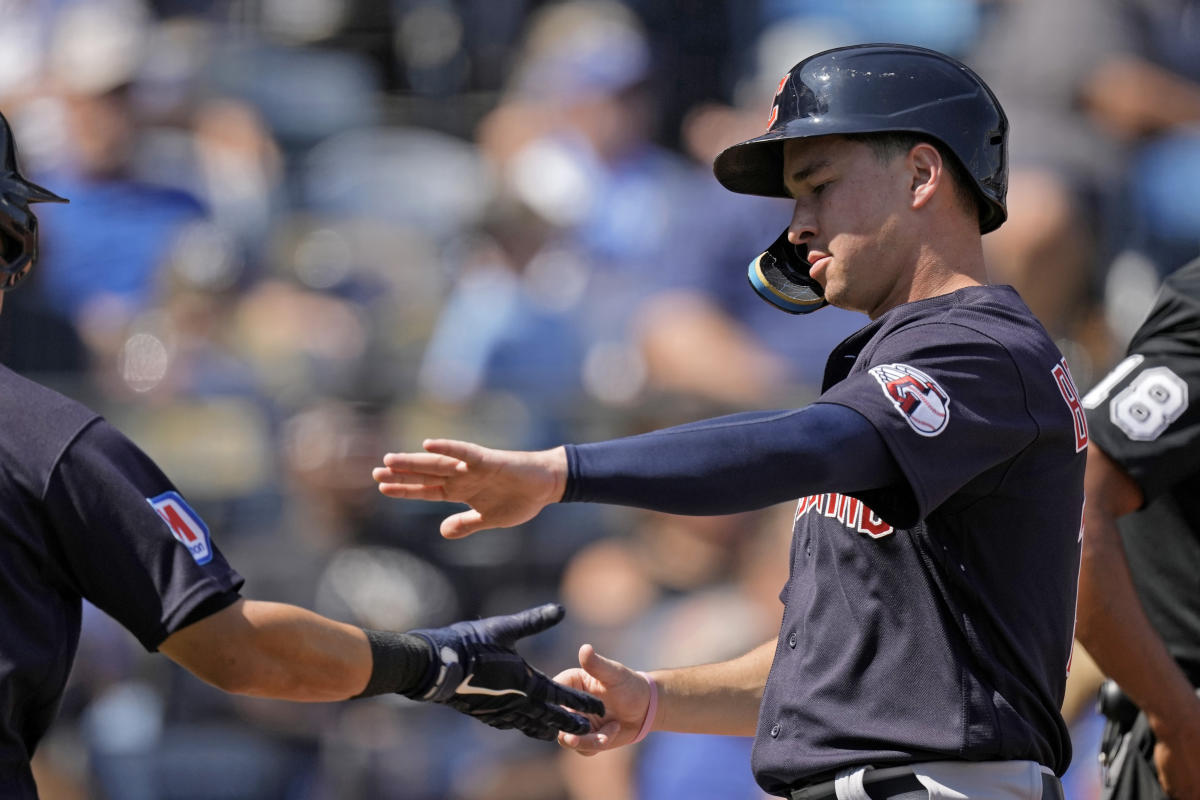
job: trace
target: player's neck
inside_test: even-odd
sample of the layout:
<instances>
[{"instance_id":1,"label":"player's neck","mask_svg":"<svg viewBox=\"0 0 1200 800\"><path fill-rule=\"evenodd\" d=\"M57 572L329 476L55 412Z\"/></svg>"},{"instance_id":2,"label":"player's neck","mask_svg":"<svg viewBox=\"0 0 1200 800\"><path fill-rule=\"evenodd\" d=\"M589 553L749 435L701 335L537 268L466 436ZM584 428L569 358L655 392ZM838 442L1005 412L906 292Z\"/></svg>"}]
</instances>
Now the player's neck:
<instances>
[{"instance_id":1,"label":"player's neck","mask_svg":"<svg viewBox=\"0 0 1200 800\"><path fill-rule=\"evenodd\" d=\"M942 237L930 237L923 242L918 251L909 293L909 301L925 299L956 291L965 287L983 285L988 283L981 238L977 231L953 231Z\"/></svg>"}]
</instances>

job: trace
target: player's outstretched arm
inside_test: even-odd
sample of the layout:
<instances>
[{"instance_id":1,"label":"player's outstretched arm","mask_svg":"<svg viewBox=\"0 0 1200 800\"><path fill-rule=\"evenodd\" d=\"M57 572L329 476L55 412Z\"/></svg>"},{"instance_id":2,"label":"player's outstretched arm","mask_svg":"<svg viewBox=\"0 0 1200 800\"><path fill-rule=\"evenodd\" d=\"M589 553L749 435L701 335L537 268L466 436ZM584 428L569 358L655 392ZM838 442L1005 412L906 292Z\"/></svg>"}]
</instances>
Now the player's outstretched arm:
<instances>
[{"instance_id":1,"label":"player's outstretched arm","mask_svg":"<svg viewBox=\"0 0 1200 800\"><path fill-rule=\"evenodd\" d=\"M642 673L597 653L591 645L584 644L579 651L580 667L567 670L556 676L555 681L594 696L605 704L606 713L592 722L592 732L584 734L565 732L557 737L561 745L582 755L591 755L637 742L652 730L748 736L754 734L763 690L771 664L775 643L769 641L739 658L721 663Z\"/></svg>"},{"instance_id":2,"label":"player's outstretched arm","mask_svg":"<svg viewBox=\"0 0 1200 800\"><path fill-rule=\"evenodd\" d=\"M560 731L585 733L591 728L583 714L604 714L604 704L584 693L557 684L525 662L515 649L517 640L544 631L563 619L563 607L552 603L513 614L402 633L366 631L291 605L240 599L232 605L169 636L160 647L165 654L202 679L229 692L296 701L332 701L395 692L419 700L444 704L497 728L515 728L535 738L554 740Z\"/></svg>"},{"instance_id":3,"label":"player's outstretched arm","mask_svg":"<svg viewBox=\"0 0 1200 800\"><path fill-rule=\"evenodd\" d=\"M386 453L382 466L374 468L372 475L384 495L395 498L458 502L472 506L469 510L446 517L441 526L441 534L448 538L461 538L483 529L510 527L527 521L535 516L546 506L562 499L567 479L567 460L564 448L533 452L498 450L456 440L430 439L423 442L424 453Z\"/></svg>"},{"instance_id":4,"label":"player's outstretched arm","mask_svg":"<svg viewBox=\"0 0 1200 800\"><path fill-rule=\"evenodd\" d=\"M1077 636L1103 671L1117 682L1146 714L1157 739L1154 757L1160 781L1171 797L1200 800L1200 762L1193 755L1200 751L1200 699L1146 616L1134 587L1116 519L1139 508L1144 500L1141 490L1131 477L1093 442L1089 447L1086 472L1085 533L1080 578Z\"/></svg>"}]
</instances>

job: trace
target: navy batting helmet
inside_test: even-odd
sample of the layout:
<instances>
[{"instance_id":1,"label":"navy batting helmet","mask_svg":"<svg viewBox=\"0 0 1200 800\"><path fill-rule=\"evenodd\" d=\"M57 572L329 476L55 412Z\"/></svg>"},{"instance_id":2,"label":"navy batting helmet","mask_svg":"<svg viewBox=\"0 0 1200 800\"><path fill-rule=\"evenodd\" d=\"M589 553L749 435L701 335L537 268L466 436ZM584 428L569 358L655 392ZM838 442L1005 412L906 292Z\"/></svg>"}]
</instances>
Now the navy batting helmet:
<instances>
[{"instance_id":1,"label":"navy batting helmet","mask_svg":"<svg viewBox=\"0 0 1200 800\"><path fill-rule=\"evenodd\" d=\"M69 202L63 198L25 179L18 170L13 136L7 120L0 114L0 145L3 155L3 162L0 166L0 291L13 288L26 276L37 258L37 220L30 207L34 202Z\"/></svg>"},{"instance_id":2,"label":"navy batting helmet","mask_svg":"<svg viewBox=\"0 0 1200 800\"><path fill-rule=\"evenodd\" d=\"M901 44L864 44L826 50L801 61L778 84L766 133L727 148L715 159L714 174L726 188L740 193L789 198L783 179L783 143L788 140L836 134L904 132L925 136L944 146L971 177L980 212L980 233L992 232L1006 220L1007 158L1007 118L994 94L978 75L961 63L937 51ZM750 281L763 298L794 314L814 310L825 305L819 285L809 277L807 261L784 237L751 264Z\"/></svg>"}]
</instances>

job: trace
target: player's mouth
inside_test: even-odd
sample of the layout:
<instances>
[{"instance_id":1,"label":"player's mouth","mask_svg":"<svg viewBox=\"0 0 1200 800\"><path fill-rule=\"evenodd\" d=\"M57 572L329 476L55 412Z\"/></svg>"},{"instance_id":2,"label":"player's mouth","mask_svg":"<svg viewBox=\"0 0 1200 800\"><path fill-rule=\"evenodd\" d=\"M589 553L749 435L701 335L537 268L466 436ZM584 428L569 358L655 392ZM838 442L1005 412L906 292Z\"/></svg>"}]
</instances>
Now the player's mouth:
<instances>
[{"instance_id":1,"label":"player's mouth","mask_svg":"<svg viewBox=\"0 0 1200 800\"><path fill-rule=\"evenodd\" d=\"M824 285L822 278L824 272L827 268L832 259L832 256L818 252L814 252L810 251L808 258L810 264L809 275L811 277Z\"/></svg>"}]
</instances>

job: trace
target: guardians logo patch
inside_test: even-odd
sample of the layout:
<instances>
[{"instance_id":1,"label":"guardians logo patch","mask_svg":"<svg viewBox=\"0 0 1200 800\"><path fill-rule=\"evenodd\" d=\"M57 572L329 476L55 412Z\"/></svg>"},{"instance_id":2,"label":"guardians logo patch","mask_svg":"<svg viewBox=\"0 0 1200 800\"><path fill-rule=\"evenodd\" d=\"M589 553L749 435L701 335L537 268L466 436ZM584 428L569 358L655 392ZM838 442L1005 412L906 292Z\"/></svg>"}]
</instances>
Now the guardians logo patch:
<instances>
[{"instance_id":1,"label":"guardians logo patch","mask_svg":"<svg viewBox=\"0 0 1200 800\"><path fill-rule=\"evenodd\" d=\"M945 428L949 419L949 398L946 392L931 378L920 370L905 364L890 364L872 367L869 372L876 379L894 407L903 415L908 425L921 436L930 437L939 435Z\"/></svg>"}]
</instances>

